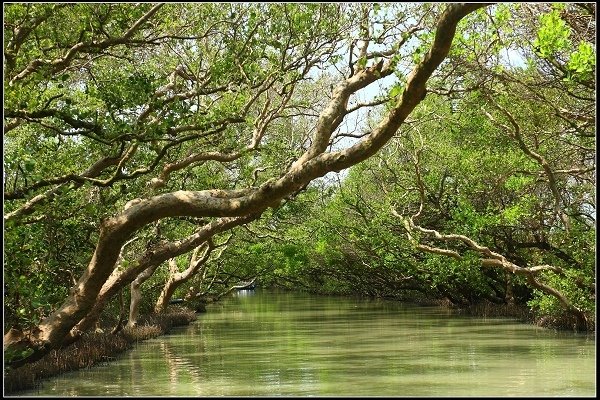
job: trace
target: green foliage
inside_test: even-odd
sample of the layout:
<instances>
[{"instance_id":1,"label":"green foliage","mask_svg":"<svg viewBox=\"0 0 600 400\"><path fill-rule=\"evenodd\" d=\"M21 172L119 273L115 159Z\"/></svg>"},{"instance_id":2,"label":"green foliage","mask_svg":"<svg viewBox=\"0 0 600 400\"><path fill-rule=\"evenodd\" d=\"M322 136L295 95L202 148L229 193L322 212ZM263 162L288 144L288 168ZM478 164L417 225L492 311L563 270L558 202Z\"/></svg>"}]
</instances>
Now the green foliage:
<instances>
[{"instance_id":1,"label":"green foliage","mask_svg":"<svg viewBox=\"0 0 600 400\"><path fill-rule=\"evenodd\" d=\"M587 285L592 285L592 279L588 276L583 276L580 272L570 270L564 278L549 273L544 276L545 283L559 290L571 301L574 306L591 314L595 311L595 301L589 295L589 289L576 284L584 279ZM531 300L526 303L535 310L538 315L557 317L562 317L565 313L565 309L555 297L549 296L541 291L536 289Z\"/></svg>"},{"instance_id":2,"label":"green foliage","mask_svg":"<svg viewBox=\"0 0 600 400\"><path fill-rule=\"evenodd\" d=\"M594 45L588 41L584 40L580 40L577 47L571 38L572 36L572 30L561 16L566 10L565 5L560 3L553 4L553 10L540 17L540 26L534 44L536 51L542 58L551 59L555 63L563 57L566 61L564 64L565 80L569 81L573 79L590 82L593 78L596 59ZM576 47L575 52L570 50ZM558 62L562 64L563 60Z\"/></svg>"},{"instance_id":3,"label":"green foliage","mask_svg":"<svg viewBox=\"0 0 600 400\"><path fill-rule=\"evenodd\" d=\"M391 98L395 98L402 94L404 88L403 86L399 84L395 84L390 90L389 93L389 97Z\"/></svg>"},{"instance_id":4,"label":"green foliage","mask_svg":"<svg viewBox=\"0 0 600 400\"><path fill-rule=\"evenodd\" d=\"M595 312L590 289L594 280L594 245L595 229L582 219L575 218L569 232L556 225L555 199L543 166L530 152L541 155L553 170L569 170L589 156L583 148L596 148L585 134L568 134L575 121L556 114L556 106L583 109L582 103L562 87L547 85L548 73L561 77L560 68L550 72L540 67L548 65L539 57L563 60L571 47L572 32L560 16L561 6L556 6L537 21L524 21L522 26L513 21L521 13L518 7L502 4L492 8L493 24L486 12L474 13L463 21L451 53L455 64L449 63L439 81L433 79L430 85L458 89L451 97L459 111L452 112L447 98L430 94L411 115L411 123L375 157L353 167L345 174L340 186L330 183L319 188L326 196L320 200L303 202L300 194L295 207L283 206L278 216L291 224L276 224L285 241L264 243L244 259L264 269L264 283L323 292L383 296L415 300L446 298L457 304L468 304L486 300L498 303L507 301L509 282L517 304L527 304L540 315L558 315L565 310L553 297L532 289L524 278L498 270L481 267L482 254L472 251L459 241L438 241L423 233L412 233L420 243L456 251L462 255L461 260L417 251L406 235L402 222L390 214L390 207L407 217L417 212L420 201L414 164L418 150L421 177L424 187L425 203L416 223L444 234L463 234L523 267L550 264L564 269L565 275L545 274L539 278L566 295L575 305L589 314ZM594 189L581 178L570 178L563 172L554 176L565 209L574 216L584 208ZM538 57L531 60L531 68L513 67L503 64L499 55L509 47L529 46L535 41ZM590 48L582 44L570 57L569 70L585 73L592 65ZM430 32L423 32L410 55L418 63L426 42L434 39ZM510 112L519 127L522 143L513 135L513 126L505 114L494 107L495 102ZM396 97L402 93L404 73L397 71L398 81L390 86L387 96ZM568 89L585 94L585 89L573 84ZM530 43L520 36L529 29ZM369 123L376 124L378 117L371 115Z\"/></svg>"},{"instance_id":5,"label":"green foliage","mask_svg":"<svg viewBox=\"0 0 600 400\"><path fill-rule=\"evenodd\" d=\"M507 178L504 184L505 188L514 192L518 192L524 189L529 185L533 183L533 178L528 176L516 176L514 175Z\"/></svg>"},{"instance_id":6,"label":"green foliage","mask_svg":"<svg viewBox=\"0 0 600 400\"><path fill-rule=\"evenodd\" d=\"M15 361L24 359L28 357L29 355L33 354L34 350L30 348L21 349L17 349L17 348L12 349L8 348L10 349L5 350L3 354L4 354L4 359L6 364L8 364Z\"/></svg>"},{"instance_id":7,"label":"green foliage","mask_svg":"<svg viewBox=\"0 0 600 400\"><path fill-rule=\"evenodd\" d=\"M565 22L560 17L560 11L555 8L550 12L541 16L540 17L540 27L538 31L537 37L534 43L535 48L538 50L540 55L545 58L553 56L558 52L562 51L568 48L570 43L570 32Z\"/></svg>"},{"instance_id":8,"label":"green foliage","mask_svg":"<svg viewBox=\"0 0 600 400\"><path fill-rule=\"evenodd\" d=\"M514 226L518 224L521 220L527 218L534 212L535 198L530 195L525 195L519 199L516 203L502 210L501 217L507 223Z\"/></svg>"},{"instance_id":9,"label":"green foliage","mask_svg":"<svg viewBox=\"0 0 600 400\"><path fill-rule=\"evenodd\" d=\"M568 68L573 74L582 76L585 80L594 73L596 64L596 55L591 43L585 42L580 42L577 50L571 54L567 66Z\"/></svg>"}]
</instances>

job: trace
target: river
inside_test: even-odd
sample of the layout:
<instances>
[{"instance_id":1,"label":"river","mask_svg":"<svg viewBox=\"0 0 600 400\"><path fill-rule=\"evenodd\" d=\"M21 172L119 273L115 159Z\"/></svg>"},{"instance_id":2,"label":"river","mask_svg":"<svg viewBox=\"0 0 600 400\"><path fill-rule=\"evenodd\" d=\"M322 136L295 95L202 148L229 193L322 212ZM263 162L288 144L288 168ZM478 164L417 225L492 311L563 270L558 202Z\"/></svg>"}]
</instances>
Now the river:
<instances>
[{"instance_id":1,"label":"river","mask_svg":"<svg viewBox=\"0 0 600 400\"><path fill-rule=\"evenodd\" d=\"M418 307L391 301L313 295L291 292L256 291L242 291L208 308L192 325L174 329L170 334L143 342L111 363L65 374L43 381L40 388L19 394L32 396L418 396L596 396L595 335L553 331L503 318L478 318L463 316L440 307Z\"/></svg>"}]
</instances>

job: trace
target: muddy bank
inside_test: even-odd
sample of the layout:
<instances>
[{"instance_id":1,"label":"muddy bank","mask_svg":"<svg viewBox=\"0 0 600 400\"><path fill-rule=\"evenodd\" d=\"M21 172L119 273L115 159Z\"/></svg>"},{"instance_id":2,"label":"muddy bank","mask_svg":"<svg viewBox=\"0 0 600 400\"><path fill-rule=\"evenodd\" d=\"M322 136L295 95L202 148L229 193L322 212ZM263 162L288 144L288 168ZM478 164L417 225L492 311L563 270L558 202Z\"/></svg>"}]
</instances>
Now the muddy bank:
<instances>
[{"instance_id":1,"label":"muddy bank","mask_svg":"<svg viewBox=\"0 0 600 400\"><path fill-rule=\"evenodd\" d=\"M136 342L159 336L169 332L172 327L187 325L196 319L196 313L188 308L171 306L166 313L148 315L141 318L135 328L125 328L112 335L109 328L103 332L92 332L84 334L80 340L61 349L53 350L41 359L33 363L25 365L15 369L8 367L4 369L4 394L15 395L19 391L35 388L41 380L66 372L112 361L120 354L133 347Z\"/></svg>"}]
</instances>

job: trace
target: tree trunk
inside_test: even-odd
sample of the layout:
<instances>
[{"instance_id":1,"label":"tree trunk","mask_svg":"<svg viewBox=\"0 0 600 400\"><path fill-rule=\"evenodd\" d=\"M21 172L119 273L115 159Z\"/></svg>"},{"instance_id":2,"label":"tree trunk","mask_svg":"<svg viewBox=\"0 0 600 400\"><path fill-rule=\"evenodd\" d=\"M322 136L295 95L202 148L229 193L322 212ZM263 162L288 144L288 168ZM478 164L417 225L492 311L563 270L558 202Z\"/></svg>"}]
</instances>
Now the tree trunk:
<instances>
[{"instance_id":1,"label":"tree trunk","mask_svg":"<svg viewBox=\"0 0 600 400\"><path fill-rule=\"evenodd\" d=\"M119 272L115 271L103 286L91 310L71 331L64 344L70 343L78 339L81 333L87 331L93 326L108 302L116 293L130 283L145 270L154 268L154 270L163 262L169 259L188 252L207 240L214 235L222 232L237 226L245 224L259 217L258 213L241 218L222 218L215 220L187 238L176 242L163 243L151 249L132 264L127 270Z\"/></svg>"},{"instance_id":2,"label":"tree trunk","mask_svg":"<svg viewBox=\"0 0 600 400\"><path fill-rule=\"evenodd\" d=\"M511 273L505 272L506 280L506 289L505 300L506 304L510 306L514 306L515 302L513 290L512 275Z\"/></svg>"},{"instance_id":3,"label":"tree trunk","mask_svg":"<svg viewBox=\"0 0 600 400\"><path fill-rule=\"evenodd\" d=\"M127 325L128 329L137 325L137 321L139 314L139 305L141 301L142 297L140 288L141 284L151 277L159 265L160 264L156 264L144 270L141 274L139 274L136 278L130 285L130 291L131 295L129 317ZM172 258L169 262L171 262Z\"/></svg>"},{"instance_id":4,"label":"tree trunk","mask_svg":"<svg viewBox=\"0 0 600 400\"><path fill-rule=\"evenodd\" d=\"M170 275L157 300L155 307L155 313L161 313L165 311L175 290L182 284L187 281L199 271L200 267L204 265L215 247L212 241L210 239L206 245L204 252L201 258L197 259L197 254L201 247L198 247L192 256L188 267L184 272L179 272L175 263L170 270Z\"/></svg>"},{"instance_id":5,"label":"tree trunk","mask_svg":"<svg viewBox=\"0 0 600 400\"><path fill-rule=\"evenodd\" d=\"M173 258L170 262L170 270L169 277L158 298L155 307L155 313L161 313L165 311L174 292L177 286L177 285L173 283L177 280L176 276L179 275L177 266L176 262Z\"/></svg>"}]
</instances>

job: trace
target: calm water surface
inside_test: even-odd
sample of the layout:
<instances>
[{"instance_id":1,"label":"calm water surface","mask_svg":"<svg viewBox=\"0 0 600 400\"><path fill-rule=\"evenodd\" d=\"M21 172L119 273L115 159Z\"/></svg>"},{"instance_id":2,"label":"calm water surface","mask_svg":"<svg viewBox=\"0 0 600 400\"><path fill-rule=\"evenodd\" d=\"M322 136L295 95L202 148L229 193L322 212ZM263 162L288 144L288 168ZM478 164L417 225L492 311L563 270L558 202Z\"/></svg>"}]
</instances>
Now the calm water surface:
<instances>
[{"instance_id":1,"label":"calm water surface","mask_svg":"<svg viewBox=\"0 0 600 400\"><path fill-rule=\"evenodd\" d=\"M505 319L487 319L458 316L438 307L416 307L393 302L317 296L299 293L257 292L242 291L218 304L209 305L207 314L201 314L193 325L175 329L171 334L143 342L110 364L64 374L44 382L41 388L23 394L36 396L335 396L596 396L595 336L560 333Z\"/></svg>"}]
</instances>

